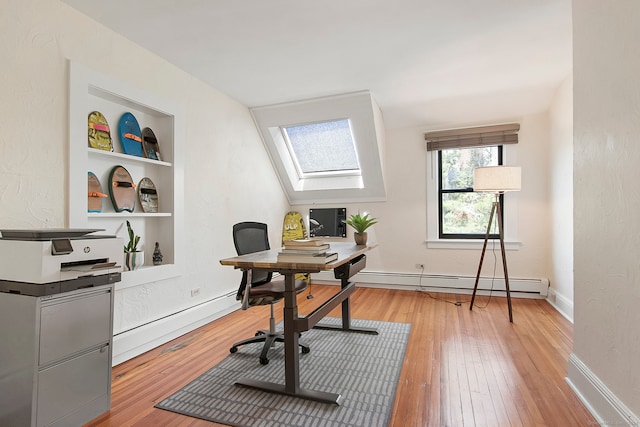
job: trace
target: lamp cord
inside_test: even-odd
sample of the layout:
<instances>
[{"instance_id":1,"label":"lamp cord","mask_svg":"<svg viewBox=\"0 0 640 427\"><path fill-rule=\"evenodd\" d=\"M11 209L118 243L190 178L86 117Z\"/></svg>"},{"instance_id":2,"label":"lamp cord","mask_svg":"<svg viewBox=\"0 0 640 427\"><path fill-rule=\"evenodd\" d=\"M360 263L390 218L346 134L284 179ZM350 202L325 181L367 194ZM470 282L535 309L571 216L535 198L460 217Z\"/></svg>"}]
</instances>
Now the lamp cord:
<instances>
[{"instance_id":1,"label":"lamp cord","mask_svg":"<svg viewBox=\"0 0 640 427\"><path fill-rule=\"evenodd\" d=\"M306 299L313 299L314 297L314 296L311 291L311 280L310 273L307 277L308 283L308 294L306 297Z\"/></svg>"},{"instance_id":2,"label":"lamp cord","mask_svg":"<svg viewBox=\"0 0 640 427\"><path fill-rule=\"evenodd\" d=\"M496 246L495 237L492 241L492 247L491 251L494 259L493 272L489 297L485 305L479 306L476 302L475 306L482 309L487 308L492 299L496 275L497 263ZM424 266L423 264L421 271L419 279L419 291L426 294L431 298L435 300L442 301L456 306L460 306L464 303L469 303L469 301L453 301L443 298L434 297L432 294L424 289L422 283L422 279L424 275ZM493 232L489 234L495 234L496 221L492 224Z\"/></svg>"},{"instance_id":3,"label":"lamp cord","mask_svg":"<svg viewBox=\"0 0 640 427\"><path fill-rule=\"evenodd\" d=\"M481 306L476 303L475 306L482 309L487 308L492 298L492 292L493 292L496 275L497 263L497 258L495 244L495 239L496 238L492 239L492 252L494 260L492 280L491 281L491 286L490 290L489 297L485 305ZM492 224L492 225L494 233L492 234L495 234L495 223Z\"/></svg>"},{"instance_id":4,"label":"lamp cord","mask_svg":"<svg viewBox=\"0 0 640 427\"><path fill-rule=\"evenodd\" d=\"M432 299L439 301L445 302L456 306L461 306L463 302L459 301L453 301L443 298L439 298L434 296L429 292L424 289L423 290L422 279L424 275L424 265L421 270L420 276L419 279L419 291L426 294L426 295Z\"/></svg>"}]
</instances>

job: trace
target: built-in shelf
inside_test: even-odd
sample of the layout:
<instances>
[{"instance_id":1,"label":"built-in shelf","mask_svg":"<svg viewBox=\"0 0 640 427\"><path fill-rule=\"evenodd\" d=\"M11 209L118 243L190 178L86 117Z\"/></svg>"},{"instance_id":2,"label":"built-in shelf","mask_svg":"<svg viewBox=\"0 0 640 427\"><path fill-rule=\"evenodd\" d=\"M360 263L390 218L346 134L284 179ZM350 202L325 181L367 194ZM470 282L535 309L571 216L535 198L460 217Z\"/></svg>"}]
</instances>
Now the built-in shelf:
<instances>
[{"instance_id":1,"label":"built-in shelf","mask_svg":"<svg viewBox=\"0 0 640 427\"><path fill-rule=\"evenodd\" d=\"M141 246L145 253L145 265L140 269L130 272L124 272L122 282L116 289L139 285L178 276L182 250L183 210L183 158L179 149L183 133L181 109L171 103L144 92L137 88L75 63L70 62L69 161L69 227L101 229L100 234L115 235L128 241L126 221L130 222L136 234L141 236ZM103 199L102 212L88 212L87 199L88 188L87 179L88 172L95 173L102 185L102 192L108 194L109 172L116 166L122 166L128 170L136 186L144 176L150 178L154 183L158 192L158 213L148 213L143 211L138 200L133 212L116 212L109 197ZM119 118L126 112L131 112L137 119L141 128L150 127L158 139L161 161L123 153L117 133ZM100 111L108 121L111 133L113 151L99 150L88 146L88 115L93 111ZM163 255L163 264L158 266L152 265L154 246L158 242Z\"/></svg>"},{"instance_id":2,"label":"built-in shelf","mask_svg":"<svg viewBox=\"0 0 640 427\"><path fill-rule=\"evenodd\" d=\"M91 212L86 214L90 218L134 218L157 217L171 217L172 213L168 212L148 213L144 213L136 212L132 213L126 211L122 212Z\"/></svg>"},{"instance_id":3,"label":"built-in shelf","mask_svg":"<svg viewBox=\"0 0 640 427\"><path fill-rule=\"evenodd\" d=\"M161 166L172 167L172 163L164 161L160 161L152 159L141 157L133 156L126 154L87 147L88 152L90 156L102 156L119 159L123 159L128 162L139 162L148 164L153 165Z\"/></svg>"}]
</instances>

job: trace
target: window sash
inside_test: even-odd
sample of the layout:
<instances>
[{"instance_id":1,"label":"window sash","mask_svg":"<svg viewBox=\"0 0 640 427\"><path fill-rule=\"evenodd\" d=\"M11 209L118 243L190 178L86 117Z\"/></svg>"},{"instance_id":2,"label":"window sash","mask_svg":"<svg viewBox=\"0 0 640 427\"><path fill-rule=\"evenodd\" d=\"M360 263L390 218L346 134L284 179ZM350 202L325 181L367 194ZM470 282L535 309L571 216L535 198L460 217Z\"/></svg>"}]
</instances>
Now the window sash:
<instances>
[{"instance_id":1,"label":"window sash","mask_svg":"<svg viewBox=\"0 0 640 427\"><path fill-rule=\"evenodd\" d=\"M486 224L484 230L480 233L460 233L444 232L444 224L445 216L443 195L448 194L455 194L474 193L473 187L463 188L451 188L443 189L443 177L442 150L438 150L437 154L438 164L438 234L440 239L483 239L486 235ZM498 214L504 225L504 195L500 193L500 211ZM503 146L498 144L498 165L503 165ZM496 239L500 236L496 233L490 233L489 238ZM493 219L492 230L497 224L497 217ZM472 147L462 147L465 148L474 148Z\"/></svg>"},{"instance_id":2,"label":"window sash","mask_svg":"<svg viewBox=\"0 0 640 427\"><path fill-rule=\"evenodd\" d=\"M332 120L285 126L281 126L281 131L285 139L288 149L300 178L328 176L360 175L360 166L356 150L351 124L349 119Z\"/></svg>"}]
</instances>

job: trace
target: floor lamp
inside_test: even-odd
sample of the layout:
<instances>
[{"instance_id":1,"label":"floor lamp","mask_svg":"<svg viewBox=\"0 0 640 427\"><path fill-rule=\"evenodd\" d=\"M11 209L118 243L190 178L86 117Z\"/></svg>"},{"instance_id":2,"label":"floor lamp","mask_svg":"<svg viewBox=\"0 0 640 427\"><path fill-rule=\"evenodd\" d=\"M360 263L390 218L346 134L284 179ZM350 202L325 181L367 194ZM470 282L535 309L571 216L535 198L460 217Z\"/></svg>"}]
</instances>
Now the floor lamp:
<instances>
[{"instance_id":1,"label":"floor lamp","mask_svg":"<svg viewBox=\"0 0 640 427\"><path fill-rule=\"evenodd\" d=\"M474 169L474 192L489 192L494 193L495 197L491 212L483 245L472 297L470 305L470 310L472 310L477 290L482 267L494 215L497 217L505 283L509 315L509 321L513 322L511 301L504 241L504 234L501 211L500 197L504 192L511 191L519 191L521 187L521 168L508 166L493 166L489 167L482 167Z\"/></svg>"}]
</instances>

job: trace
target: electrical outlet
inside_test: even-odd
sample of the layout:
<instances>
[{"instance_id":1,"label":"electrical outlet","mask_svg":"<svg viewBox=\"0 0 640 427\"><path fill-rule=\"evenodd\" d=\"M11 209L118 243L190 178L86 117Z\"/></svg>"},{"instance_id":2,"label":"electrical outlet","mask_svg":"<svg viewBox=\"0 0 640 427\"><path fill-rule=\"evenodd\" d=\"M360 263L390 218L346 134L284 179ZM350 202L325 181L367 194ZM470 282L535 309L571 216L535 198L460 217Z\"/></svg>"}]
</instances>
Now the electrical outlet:
<instances>
[{"instance_id":1,"label":"electrical outlet","mask_svg":"<svg viewBox=\"0 0 640 427\"><path fill-rule=\"evenodd\" d=\"M424 264L417 263L419 264L415 264L415 268L420 269L424 269Z\"/></svg>"},{"instance_id":2,"label":"electrical outlet","mask_svg":"<svg viewBox=\"0 0 640 427\"><path fill-rule=\"evenodd\" d=\"M194 297L200 294L200 288L195 288L191 290L191 296Z\"/></svg>"}]
</instances>

